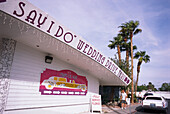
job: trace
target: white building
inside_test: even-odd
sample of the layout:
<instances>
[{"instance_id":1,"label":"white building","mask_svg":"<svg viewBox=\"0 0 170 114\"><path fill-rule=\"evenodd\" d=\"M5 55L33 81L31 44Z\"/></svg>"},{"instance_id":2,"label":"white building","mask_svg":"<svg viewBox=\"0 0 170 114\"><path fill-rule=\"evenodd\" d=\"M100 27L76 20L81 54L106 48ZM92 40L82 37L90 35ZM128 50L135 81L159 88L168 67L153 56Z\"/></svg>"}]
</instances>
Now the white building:
<instances>
[{"instance_id":1,"label":"white building","mask_svg":"<svg viewBox=\"0 0 170 114\"><path fill-rule=\"evenodd\" d=\"M25 0L0 0L0 90L1 94L0 99L0 113L9 114L34 114L72 113L86 112L90 110L90 98L92 94L99 94L99 85L105 85L126 86L132 82L125 73L114 63L107 57L81 37L71 31L55 21L53 18L46 13L42 11Z\"/></svg>"}]
</instances>

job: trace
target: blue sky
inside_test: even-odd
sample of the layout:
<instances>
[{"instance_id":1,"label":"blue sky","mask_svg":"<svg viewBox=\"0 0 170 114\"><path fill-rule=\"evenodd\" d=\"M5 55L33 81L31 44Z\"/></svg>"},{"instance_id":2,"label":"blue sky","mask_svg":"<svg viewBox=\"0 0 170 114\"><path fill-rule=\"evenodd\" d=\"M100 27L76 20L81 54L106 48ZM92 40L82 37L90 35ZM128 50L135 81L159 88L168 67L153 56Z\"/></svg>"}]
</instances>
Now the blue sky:
<instances>
[{"instance_id":1,"label":"blue sky","mask_svg":"<svg viewBox=\"0 0 170 114\"><path fill-rule=\"evenodd\" d=\"M118 34L119 28L118 28L121 24L130 20L136 20L140 21L140 27L143 31L139 34L134 37L133 43L138 46L138 51L143 51L144 49L151 58L151 62L146 64L144 63L142 64L139 81L139 85L144 84L148 84L148 82L152 82L157 88L160 87L163 82L170 82L170 1L168 0L107 0L48 0L50 1L44 0L28 0L37 7L46 12L53 17L60 23L74 32L81 36L107 56L109 57L113 57L117 50L111 50L106 46L109 44L109 40L111 40ZM136 78L136 70L137 60L134 60L134 78ZM123 58L126 53L122 53Z\"/></svg>"}]
</instances>

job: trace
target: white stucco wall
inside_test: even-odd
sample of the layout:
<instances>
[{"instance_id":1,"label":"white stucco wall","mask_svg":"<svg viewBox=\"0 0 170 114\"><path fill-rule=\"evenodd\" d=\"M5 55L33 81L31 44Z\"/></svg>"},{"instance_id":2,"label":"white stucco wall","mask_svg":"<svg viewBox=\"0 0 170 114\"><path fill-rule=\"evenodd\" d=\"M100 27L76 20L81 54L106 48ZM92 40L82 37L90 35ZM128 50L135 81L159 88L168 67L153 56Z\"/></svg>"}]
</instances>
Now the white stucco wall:
<instances>
[{"instance_id":1,"label":"white stucco wall","mask_svg":"<svg viewBox=\"0 0 170 114\"><path fill-rule=\"evenodd\" d=\"M90 96L93 92L98 94L99 90L99 83L97 79L78 68L72 65L67 63L60 60L56 57L53 57L53 61L52 64L48 64L44 62L45 60L45 56L48 55L44 52L38 51L38 49L32 48L21 43L17 42L14 58L11 71L10 80L10 85L8 98L6 108L5 114L35 114L42 113L40 114L67 113L72 113L85 112L90 110L90 104L89 106L90 100ZM86 77L88 81L88 92L86 96L70 95L42 95L39 91L40 79L41 73L47 68L55 70L65 70L65 69L73 71L79 75L86 76Z\"/></svg>"}]
</instances>

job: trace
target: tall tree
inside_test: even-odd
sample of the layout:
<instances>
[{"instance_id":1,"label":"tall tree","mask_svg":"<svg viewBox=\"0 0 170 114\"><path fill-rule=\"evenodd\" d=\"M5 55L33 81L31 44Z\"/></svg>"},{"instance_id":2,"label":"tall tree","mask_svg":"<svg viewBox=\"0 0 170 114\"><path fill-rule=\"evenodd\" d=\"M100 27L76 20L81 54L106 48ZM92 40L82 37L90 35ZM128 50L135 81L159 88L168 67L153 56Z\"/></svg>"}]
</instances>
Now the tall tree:
<instances>
[{"instance_id":1,"label":"tall tree","mask_svg":"<svg viewBox=\"0 0 170 114\"><path fill-rule=\"evenodd\" d=\"M119 60L119 64L121 64L121 50L123 39L121 35L119 34L118 33L117 37L114 37L112 42L112 40L108 41L112 43L107 46L111 49L115 49L116 46L117 48L118 56Z\"/></svg>"},{"instance_id":2,"label":"tall tree","mask_svg":"<svg viewBox=\"0 0 170 114\"><path fill-rule=\"evenodd\" d=\"M129 47L128 49L129 46L127 42L130 38L129 37L129 32L126 27L126 23L122 23L121 26L117 27L122 29L119 31L121 36L122 36L124 40L124 44L125 50L123 51L126 51L126 60L127 68L129 68Z\"/></svg>"},{"instance_id":3,"label":"tall tree","mask_svg":"<svg viewBox=\"0 0 170 114\"><path fill-rule=\"evenodd\" d=\"M126 51L126 57L127 59L128 58L127 60L126 58L126 69L128 72L129 70L129 57L131 57L131 42L125 43L124 41L122 45L122 50L120 51ZM133 47L133 51L137 50L137 46L135 44ZM127 75L130 77L130 74Z\"/></svg>"},{"instance_id":4,"label":"tall tree","mask_svg":"<svg viewBox=\"0 0 170 114\"><path fill-rule=\"evenodd\" d=\"M146 55L146 51L138 51L137 53L136 51L134 58L137 59L138 59L137 68L137 77L135 85L135 96L136 94L137 88L139 77L139 75L141 67L142 62L148 63L149 61L150 63L150 56L148 55Z\"/></svg>"},{"instance_id":5,"label":"tall tree","mask_svg":"<svg viewBox=\"0 0 170 114\"><path fill-rule=\"evenodd\" d=\"M161 91L170 91L170 83L166 83L166 82L162 84L161 88L158 89Z\"/></svg>"},{"instance_id":6,"label":"tall tree","mask_svg":"<svg viewBox=\"0 0 170 114\"><path fill-rule=\"evenodd\" d=\"M137 86L137 90L141 92L143 90L147 90L147 86L144 84L145 85L142 84L141 86Z\"/></svg>"},{"instance_id":7,"label":"tall tree","mask_svg":"<svg viewBox=\"0 0 170 114\"><path fill-rule=\"evenodd\" d=\"M130 21L125 24L126 26L126 30L129 32L131 44L131 81L132 79L131 86L131 90L132 96L131 103L134 103L134 94L133 96L134 89L133 84L134 86L133 81L133 36L141 32L143 32L141 31L143 30L138 28L139 24L139 21L134 21L132 20Z\"/></svg>"},{"instance_id":8,"label":"tall tree","mask_svg":"<svg viewBox=\"0 0 170 114\"><path fill-rule=\"evenodd\" d=\"M127 74L130 74L130 70L127 70L126 65L126 60L125 62L122 58L121 63L120 65L118 58L117 60L116 54L114 58L110 58L117 66Z\"/></svg>"},{"instance_id":9,"label":"tall tree","mask_svg":"<svg viewBox=\"0 0 170 114\"><path fill-rule=\"evenodd\" d=\"M155 86L151 83L153 82L149 82L147 86L147 89L151 91L152 91L156 90Z\"/></svg>"}]
</instances>

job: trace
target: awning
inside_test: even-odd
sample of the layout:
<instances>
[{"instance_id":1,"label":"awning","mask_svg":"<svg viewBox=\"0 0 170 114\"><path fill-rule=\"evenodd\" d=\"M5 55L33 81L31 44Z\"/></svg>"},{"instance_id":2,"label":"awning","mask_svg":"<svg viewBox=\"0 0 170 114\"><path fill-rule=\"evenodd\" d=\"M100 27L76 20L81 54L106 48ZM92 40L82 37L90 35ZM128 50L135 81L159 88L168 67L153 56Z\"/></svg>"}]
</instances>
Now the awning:
<instances>
[{"instance_id":1,"label":"awning","mask_svg":"<svg viewBox=\"0 0 170 114\"><path fill-rule=\"evenodd\" d=\"M112 61L98 50L85 40L81 37L71 31L60 24L51 17L46 13L37 8L28 2L24 0L8 0L5 2L0 2L0 38L10 38L22 43L31 47L39 50L44 53L50 54L61 60L73 65L94 76L98 79L101 85L109 85L122 86L126 86L132 82L129 77Z\"/></svg>"}]
</instances>

